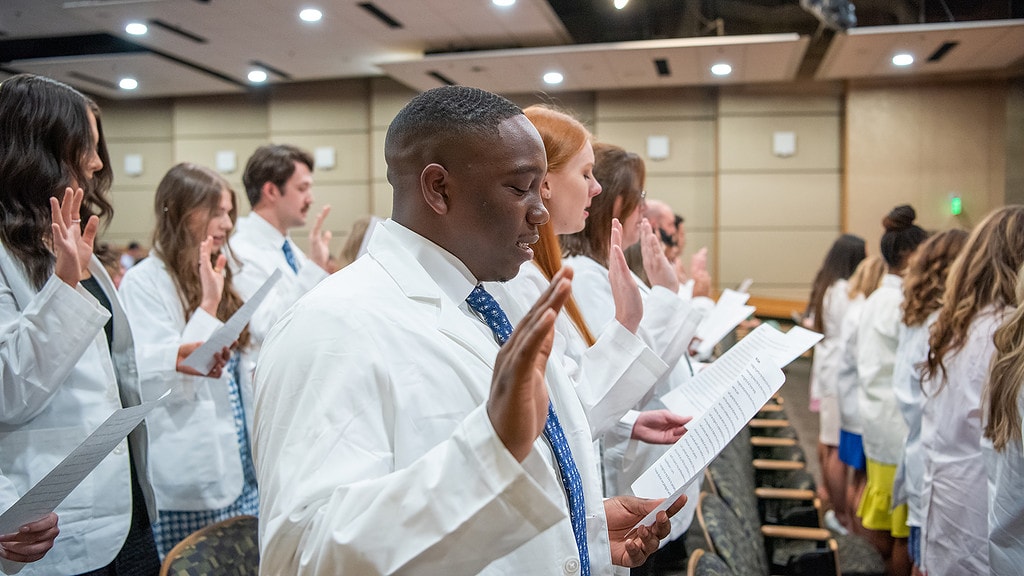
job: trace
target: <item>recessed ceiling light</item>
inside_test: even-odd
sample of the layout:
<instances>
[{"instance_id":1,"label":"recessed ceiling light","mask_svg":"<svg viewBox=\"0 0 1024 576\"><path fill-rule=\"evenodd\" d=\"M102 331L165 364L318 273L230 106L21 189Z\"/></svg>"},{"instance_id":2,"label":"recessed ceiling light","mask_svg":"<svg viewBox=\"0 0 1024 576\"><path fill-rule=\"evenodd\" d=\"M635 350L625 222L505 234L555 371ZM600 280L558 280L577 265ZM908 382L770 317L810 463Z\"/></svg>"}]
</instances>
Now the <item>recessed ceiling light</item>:
<instances>
[{"instance_id":1,"label":"recessed ceiling light","mask_svg":"<svg viewBox=\"0 0 1024 576\"><path fill-rule=\"evenodd\" d=\"M138 82L133 78L128 77L120 79L119 84L119 88L126 90L135 90L138 86Z\"/></svg>"},{"instance_id":2,"label":"recessed ceiling light","mask_svg":"<svg viewBox=\"0 0 1024 576\"><path fill-rule=\"evenodd\" d=\"M262 83L266 81L268 77L267 73L263 70L255 69L249 72L247 76L249 81L255 83Z\"/></svg>"},{"instance_id":3,"label":"recessed ceiling light","mask_svg":"<svg viewBox=\"0 0 1024 576\"><path fill-rule=\"evenodd\" d=\"M893 56L892 59L892 63L897 66L908 66L914 62L914 58L911 54L907 53L901 53Z\"/></svg>"},{"instance_id":4,"label":"recessed ceiling light","mask_svg":"<svg viewBox=\"0 0 1024 576\"><path fill-rule=\"evenodd\" d=\"M148 28L146 24L139 22L131 22L125 26L125 30L128 34L135 35L143 35L148 32Z\"/></svg>"},{"instance_id":5,"label":"recessed ceiling light","mask_svg":"<svg viewBox=\"0 0 1024 576\"><path fill-rule=\"evenodd\" d=\"M562 74L558 72L546 72L543 77L544 82L548 84L560 84L564 78Z\"/></svg>"},{"instance_id":6,"label":"recessed ceiling light","mask_svg":"<svg viewBox=\"0 0 1024 576\"><path fill-rule=\"evenodd\" d=\"M616 9L620 10L624 9L627 4L628 4L629 0L614 0L613 4Z\"/></svg>"},{"instance_id":7,"label":"recessed ceiling light","mask_svg":"<svg viewBox=\"0 0 1024 576\"><path fill-rule=\"evenodd\" d=\"M306 8L301 11L299 15L300 19L307 22L315 22L320 21L322 17L322 13L320 10L313 8Z\"/></svg>"},{"instance_id":8,"label":"recessed ceiling light","mask_svg":"<svg viewBox=\"0 0 1024 576\"><path fill-rule=\"evenodd\" d=\"M712 74L719 76L726 76L730 74L732 70L731 65L724 63L720 63L712 66L711 69Z\"/></svg>"},{"instance_id":9,"label":"recessed ceiling light","mask_svg":"<svg viewBox=\"0 0 1024 576\"><path fill-rule=\"evenodd\" d=\"M507 7L511 6L515 4L516 0L492 0L492 3L496 6L503 7Z\"/></svg>"}]
</instances>

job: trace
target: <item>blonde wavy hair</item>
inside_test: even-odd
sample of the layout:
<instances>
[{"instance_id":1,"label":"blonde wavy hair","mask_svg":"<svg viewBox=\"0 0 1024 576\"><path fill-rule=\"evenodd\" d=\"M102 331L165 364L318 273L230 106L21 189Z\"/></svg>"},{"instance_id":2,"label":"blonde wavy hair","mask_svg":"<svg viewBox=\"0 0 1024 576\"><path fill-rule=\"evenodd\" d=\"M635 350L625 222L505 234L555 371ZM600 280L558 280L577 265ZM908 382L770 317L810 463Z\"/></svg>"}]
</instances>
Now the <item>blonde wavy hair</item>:
<instances>
[{"instance_id":1,"label":"blonde wavy hair","mask_svg":"<svg viewBox=\"0 0 1024 576\"><path fill-rule=\"evenodd\" d=\"M995 332L994 341L996 350L983 396L987 420L984 430L984 436L992 441L994 448L1002 452L1009 443L1021 440L1022 430L1017 401L1024 378L1024 265L1017 274L1017 309L1003 325Z\"/></svg>"},{"instance_id":2,"label":"blonde wavy hair","mask_svg":"<svg viewBox=\"0 0 1024 576\"><path fill-rule=\"evenodd\" d=\"M904 301L901 306L903 311L903 323L907 326L915 326L923 323L929 315L940 307L950 266L965 245L969 235L967 231L960 229L952 229L934 235L924 242L911 256L906 271L903 284Z\"/></svg>"},{"instance_id":3,"label":"blonde wavy hair","mask_svg":"<svg viewBox=\"0 0 1024 576\"><path fill-rule=\"evenodd\" d=\"M946 283L944 300L935 323L930 332L928 357L923 367L922 378L938 380L937 394L944 386L946 369L943 361L952 353L962 348L966 341L970 325L978 313L990 305L1009 306L1016 301L1017 272L1024 261L1024 206L1014 205L1001 208L991 213L973 230L965 246L952 265Z\"/></svg>"},{"instance_id":4,"label":"blonde wavy hair","mask_svg":"<svg viewBox=\"0 0 1024 576\"><path fill-rule=\"evenodd\" d=\"M879 287L887 269L887 263L881 255L869 255L860 262L848 281L848 295L850 299L853 299L862 294L865 298L869 296Z\"/></svg>"}]
</instances>

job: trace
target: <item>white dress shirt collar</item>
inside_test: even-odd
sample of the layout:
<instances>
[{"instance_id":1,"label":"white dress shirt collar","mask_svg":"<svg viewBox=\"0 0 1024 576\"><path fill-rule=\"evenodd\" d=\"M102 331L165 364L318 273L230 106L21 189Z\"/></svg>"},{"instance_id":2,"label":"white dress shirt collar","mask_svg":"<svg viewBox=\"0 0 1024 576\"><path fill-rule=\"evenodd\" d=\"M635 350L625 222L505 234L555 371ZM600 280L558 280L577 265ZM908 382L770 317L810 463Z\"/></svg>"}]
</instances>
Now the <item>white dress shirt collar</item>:
<instances>
[{"instance_id":1,"label":"white dress shirt collar","mask_svg":"<svg viewBox=\"0 0 1024 576\"><path fill-rule=\"evenodd\" d=\"M246 219L247 221L247 226L251 228L253 233L264 238L269 242L273 242L277 246L282 246L285 240L290 240L289 235L284 235L275 227L260 215L255 212L251 212Z\"/></svg>"},{"instance_id":2,"label":"white dress shirt collar","mask_svg":"<svg viewBox=\"0 0 1024 576\"><path fill-rule=\"evenodd\" d=\"M454 302L461 305L479 282L461 260L435 243L391 219L388 219L380 224L390 233L396 236L404 248L410 252L417 261L438 285L442 292Z\"/></svg>"}]
</instances>

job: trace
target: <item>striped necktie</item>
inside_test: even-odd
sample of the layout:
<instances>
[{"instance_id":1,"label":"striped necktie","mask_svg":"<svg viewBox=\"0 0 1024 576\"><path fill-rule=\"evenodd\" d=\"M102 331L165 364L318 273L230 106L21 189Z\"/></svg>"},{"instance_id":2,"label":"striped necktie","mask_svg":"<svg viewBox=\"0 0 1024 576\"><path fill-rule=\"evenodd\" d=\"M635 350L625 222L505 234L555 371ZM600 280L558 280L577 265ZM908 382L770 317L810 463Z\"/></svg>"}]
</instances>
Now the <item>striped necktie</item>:
<instances>
[{"instance_id":1,"label":"striped necktie","mask_svg":"<svg viewBox=\"0 0 1024 576\"><path fill-rule=\"evenodd\" d=\"M586 534L586 516L582 481L574 461L568 442L552 405L549 400L548 414L544 429L544 434L552 449L559 469L561 481L567 497L571 522L581 562L581 576L589 576L590 572ZM477 285L466 300L469 307L480 315L493 332L499 344L504 344L510 336L513 329L507 317L496 301L481 285Z\"/></svg>"}]
</instances>

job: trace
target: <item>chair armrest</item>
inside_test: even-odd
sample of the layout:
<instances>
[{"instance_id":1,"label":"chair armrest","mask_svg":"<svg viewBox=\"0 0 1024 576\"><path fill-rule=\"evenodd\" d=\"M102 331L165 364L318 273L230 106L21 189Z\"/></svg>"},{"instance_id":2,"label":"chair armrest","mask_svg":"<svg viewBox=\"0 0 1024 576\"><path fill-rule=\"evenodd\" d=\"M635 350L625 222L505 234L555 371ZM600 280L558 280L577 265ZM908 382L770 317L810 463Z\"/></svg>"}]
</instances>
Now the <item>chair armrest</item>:
<instances>
[{"instance_id":1,"label":"chair armrest","mask_svg":"<svg viewBox=\"0 0 1024 576\"><path fill-rule=\"evenodd\" d=\"M771 538L780 538L823 541L827 541L831 539L832 535L827 529L817 528L786 526L769 525L761 526L762 535Z\"/></svg>"},{"instance_id":2,"label":"chair armrest","mask_svg":"<svg viewBox=\"0 0 1024 576\"><path fill-rule=\"evenodd\" d=\"M785 488L760 487L755 489L755 494L758 498L767 499L804 500L813 500L817 497L813 490Z\"/></svg>"},{"instance_id":3,"label":"chair armrest","mask_svg":"<svg viewBox=\"0 0 1024 576\"><path fill-rule=\"evenodd\" d=\"M770 470L774 471L783 470L799 470L805 468L805 463L798 461L775 460L763 459L753 459L753 465L756 470Z\"/></svg>"},{"instance_id":4,"label":"chair armrest","mask_svg":"<svg viewBox=\"0 0 1024 576\"><path fill-rule=\"evenodd\" d=\"M795 438L781 437L770 437L754 436L750 438L752 447L789 447L797 445L797 441Z\"/></svg>"}]
</instances>

